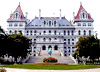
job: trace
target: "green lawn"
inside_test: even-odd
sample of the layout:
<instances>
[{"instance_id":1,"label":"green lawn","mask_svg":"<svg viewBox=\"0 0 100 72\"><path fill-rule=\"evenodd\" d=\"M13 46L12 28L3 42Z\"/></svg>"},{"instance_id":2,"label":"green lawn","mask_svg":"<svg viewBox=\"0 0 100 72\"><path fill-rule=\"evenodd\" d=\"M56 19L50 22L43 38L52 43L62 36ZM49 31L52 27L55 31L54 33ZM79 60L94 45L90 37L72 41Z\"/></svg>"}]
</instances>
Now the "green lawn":
<instances>
[{"instance_id":1,"label":"green lawn","mask_svg":"<svg viewBox=\"0 0 100 72\"><path fill-rule=\"evenodd\" d=\"M52 69L57 70L55 69L62 70L66 70L69 69L67 70L74 69L83 69L96 68L100 68L100 66L96 65L39 65L27 64L23 64L21 65L5 65L4 67L14 68L18 68L29 69Z\"/></svg>"}]
</instances>

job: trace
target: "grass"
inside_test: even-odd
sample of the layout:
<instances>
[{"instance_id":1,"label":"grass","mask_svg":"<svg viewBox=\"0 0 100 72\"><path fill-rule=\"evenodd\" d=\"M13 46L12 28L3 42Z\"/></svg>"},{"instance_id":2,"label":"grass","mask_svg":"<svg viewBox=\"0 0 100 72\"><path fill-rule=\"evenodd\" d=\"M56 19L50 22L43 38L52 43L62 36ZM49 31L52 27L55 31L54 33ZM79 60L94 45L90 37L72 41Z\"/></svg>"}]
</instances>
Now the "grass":
<instances>
[{"instance_id":1,"label":"grass","mask_svg":"<svg viewBox=\"0 0 100 72\"><path fill-rule=\"evenodd\" d=\"M24 64L20 65L6 65L2 67L16 68L30 69L47 69L60 70L65 70L78 69L85 69L96 68L100 68L100 66L96 65L89 65L91 64L85 65L39 65L27 64Z\"/></svg>"}]
</instances>

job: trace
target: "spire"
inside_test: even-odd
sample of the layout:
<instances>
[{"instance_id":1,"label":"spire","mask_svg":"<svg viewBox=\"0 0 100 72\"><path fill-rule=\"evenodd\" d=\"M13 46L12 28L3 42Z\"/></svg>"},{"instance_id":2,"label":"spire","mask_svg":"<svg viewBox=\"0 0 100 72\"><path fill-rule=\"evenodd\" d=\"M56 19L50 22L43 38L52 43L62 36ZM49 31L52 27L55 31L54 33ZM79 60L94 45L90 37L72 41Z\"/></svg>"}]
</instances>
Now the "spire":
<instances>
[{"instance_id":1,"label":"spire","mask_svg":"<svg viewBox=\"0 0 100 72\"><path fill-rule=\"evenodd\" d=\"M39 9L39 19L41 19L41 9Z\"/></svg>"},{"instance_id":2,"label":"spire","mask_svg":"<svg viewBox=\"0 0 100 72\"><path fill-rule=\"evenodd\" d=\"M80 8L82 6L82 2L80 2Z\"/></svg>"},{"instance_id":3,"label":"spire","mask_svg":"<svg viewBox=\"0 0 100 72\"><path fill-rule=\"evenodd\" d=\"M20 6L20 1L19 4Z\"/></svg>"},{"instance_id":4,"label":"spire","mask_svg":"<svg viewBox=\"0 0 100 72\"><path fill-rule=\"evenodd\" d=\"M61 8L60 10L60 21L61 19Z\"/></svg>"},{"instance_id":5,"label":"spire","mask_svg":"<svg viewBox=\"0 0 100 72\"><path fill-rule=\"evenodd\" d=\"M20 1L18 6L19 8L20 6Z\"/></svg>"}]
</instances>

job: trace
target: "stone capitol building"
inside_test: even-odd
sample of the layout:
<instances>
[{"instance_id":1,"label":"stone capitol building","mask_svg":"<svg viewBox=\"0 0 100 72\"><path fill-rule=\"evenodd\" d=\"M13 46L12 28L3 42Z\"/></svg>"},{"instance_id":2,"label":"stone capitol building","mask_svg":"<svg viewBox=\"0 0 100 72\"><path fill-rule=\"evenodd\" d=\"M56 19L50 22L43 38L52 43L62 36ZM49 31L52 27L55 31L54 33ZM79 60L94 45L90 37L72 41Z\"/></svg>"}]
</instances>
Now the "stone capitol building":
<instances>
[{"instance_id":1,"label":"stone capitol building","mask_svg":"<svg viewBox=\"0 0 100 72\"><path fill-rule=\"evenodd\" d=\"M74 47L80 36L85 36L83 35L89 36L94 35L93 27L93 23L94 21L90 14L86 11L82 5L81 3L80 6L80 7L76 16L75 16L73 12L73 21L69 21L64 17L61 16L61 8L60 11L59 17L41 17L41 11L39 8L39 17L35 17L31 22L28 18L27 20L27 14L26 12L26 16L24 16L21 8L20 3L17 8L15 10L10 16L8 20L7 18L8 26L7 25L8 33L8 34L19 33L19 31L21 31L23 35L27 37L32 40L33 45L32 46L31 51L31 55L34 56L44 56L48 54L48 48L52 48L52 55L60 56L64 56L73 55L76 48L74 48Z\"/></svg>"}]
</instances>

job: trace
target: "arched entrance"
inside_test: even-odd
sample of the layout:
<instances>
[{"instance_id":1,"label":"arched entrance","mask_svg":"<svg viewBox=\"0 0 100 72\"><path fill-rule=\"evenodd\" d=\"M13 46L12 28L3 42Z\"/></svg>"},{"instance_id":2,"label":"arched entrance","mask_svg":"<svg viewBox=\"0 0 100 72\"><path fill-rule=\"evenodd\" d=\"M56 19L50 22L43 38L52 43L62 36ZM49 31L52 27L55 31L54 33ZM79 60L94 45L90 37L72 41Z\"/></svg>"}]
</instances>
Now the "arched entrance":
<instances>
[{"instance_id":1,"label":"arched entrance","mask_svg":"<svg viewBox=\"0 0 100 72\"><path fill-rule=\"evenodd\" d=\"M44 44L42 47L42 50L46 50L46 46Z\"/></svg>"},{"instance_id":2,"label":"arched entrance","mask_svg":"<svg viewBox=\"0 0 100 72\"><path fill-rule=\"evenodd\" d=\"M49 44L48 49L53 47L50 45Z\"/></svg>"},{"instance_id":3,"label":"arched entrance","mask_svg":"<svg viewBox=\"0 0 100 72\"><path fill-rule=\"evenodd\" d=\"M54 47L54 50L58 50L58 46L56 44Z\"/></svg>"}]
</instances>

